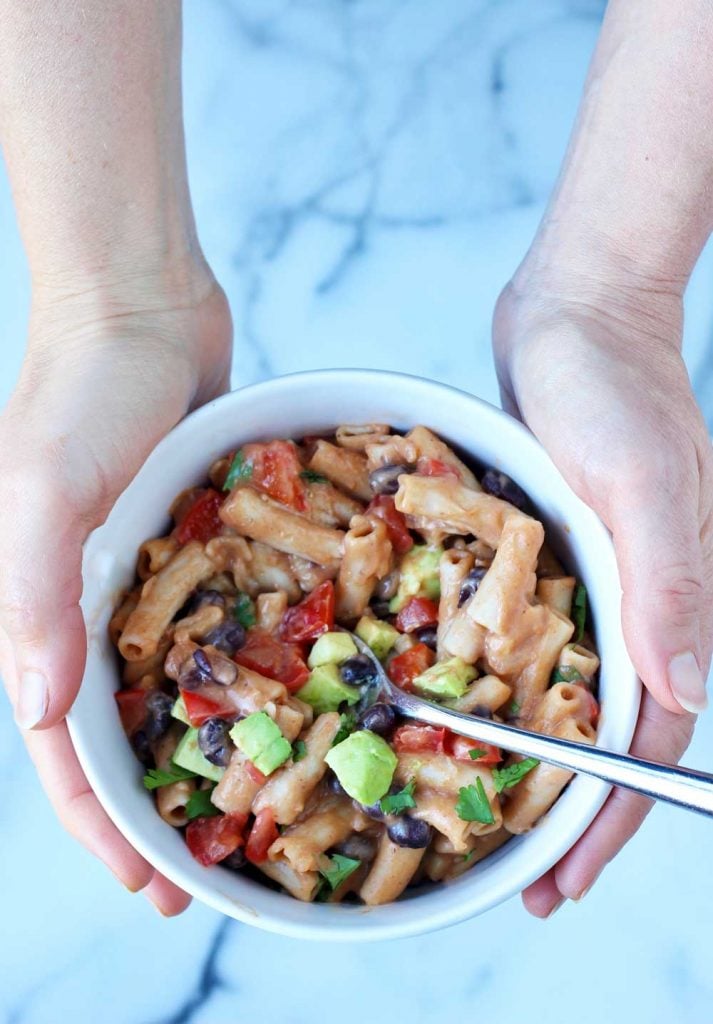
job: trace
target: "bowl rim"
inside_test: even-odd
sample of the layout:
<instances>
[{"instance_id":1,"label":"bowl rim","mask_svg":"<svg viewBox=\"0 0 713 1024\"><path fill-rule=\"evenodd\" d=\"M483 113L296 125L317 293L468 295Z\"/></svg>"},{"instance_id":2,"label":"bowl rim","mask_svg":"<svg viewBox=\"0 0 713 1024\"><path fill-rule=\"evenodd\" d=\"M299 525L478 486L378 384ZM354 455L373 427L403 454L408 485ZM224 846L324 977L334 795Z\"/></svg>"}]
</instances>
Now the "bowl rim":
<instances>
[{"instance_id":1,"label":"bowl rim","mask_svg":"<svg viewBox=\"0 0 713 1024\"><path fill-rule=\"evenodd\" d=\"M399 906L399 901L381 908L351 908L340 916L316 917L313 924L286 920L276 911L262 909L258 912L222 892L216 884L213 872L205 871L205 879L188 879L182 867L143 833L103 784L103 766L91 755L85 742L86 717L79 698L67 717L70 736L81 765L96 796L118 829L144 858L170 880L213 909L241 921L284 936L334 941L371 941L405 937L437 930L463 921L484 912L514 896L555 864L575 843L600 810L612 787L596 779L575 779L586 784L589 793L579 806L568 809L565 827L547 843L529 841L534 856L522 864L512 885L503 880L489 892L468 896L465 890L458 905L438 908L436 899L417 919L393 920L384 919L390 907ZM588 526L613 553L612 537L598 518L569 488L538 441L521 422L484 400L452 386L415 375L390 371L350 368L300 371L235 389L190 413L157 444L120 498L132 495L167 449L177 452L183 438L209 427L212 421L223 416L248 395L269 404L298 384L305 388L328 382L338 386L406 384L407 388L428 393L432 399L451 397L478 407L481 418L491 419L504 438L532 450L552 468ZM621 685L629 687L628 711L611 724L615 735L607 746L620 751L628 749L638 717L641 685L630 661L621 675ZM111 520L113 508L104 524L92 532L85 545L83 571L101 545L102 532ZM81 691L96 657L89 648ZM524 837L517 837L500 850L510 852L520 845ZM366 924L363 916L381 910L383 915ZM294 901L289 895L271 893L283 900ZM358 928L351 927L357 916L362 917ZM537 827L527 835L538 837ZM312 904L320 912L326 908ZM439 433L437 422L432 428Z\"/></svg>"}]
</instances>

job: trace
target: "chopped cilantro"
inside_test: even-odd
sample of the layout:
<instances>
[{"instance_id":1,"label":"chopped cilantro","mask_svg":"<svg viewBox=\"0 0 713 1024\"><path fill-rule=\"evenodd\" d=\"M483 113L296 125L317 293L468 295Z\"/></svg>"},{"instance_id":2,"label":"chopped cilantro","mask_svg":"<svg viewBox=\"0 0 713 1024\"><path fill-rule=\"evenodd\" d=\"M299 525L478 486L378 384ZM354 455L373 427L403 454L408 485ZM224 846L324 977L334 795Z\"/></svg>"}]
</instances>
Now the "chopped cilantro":
<instances>
[{"instance_id":1,"label":"chopped cilantro","mask_svg":"<svg viewBox=\"0 0 713 1024\"><path fill-rule=\"evenodd\" d=\"M552 683L559 683L564 682L571 683L583 680L582 676L574 666L561 666L555 669L552 678Z\"/></svg>"},{"instance_id":2,"label":"chopped cilantro","mask_svg":"<svg viewBox=\"0 0 713 1024\"><path fill-rule=\"evenodd\" d=\"M243 627L247 629L255 625L256 619L255 605L251 598L246 594L241 592L237 595L233 609L233 616Z\"/></svg>"},{"instance_id":3,"label":"chopped cilantro","mask_svg":"<svg viewBox=\"0 0 713 1024\"><path fill-rule=\"evenodd\" d=\"M521 708L520 704L514 699L507 705L507 714L511 716L516 716L520 712Z\"/></svg>"},{"instance_id":4,"label":"chopped cilantro","mask_svg":"<svg viewBox=\"0 0 713 1024\"><path fill-rule=\"evenodd\" d=\"M212 788L209 790L198 790L191 795L186 805L186 814L189 820L199 817L209 817L218 815L222 812L212 803L210 799Z\"/></svg>"},{"instance_id":5,"label":"chopped cilantro","mask_svg":"<svg viewBox=\"0 0 713 1024\"><path fill-rule=\"evenodd\" d=\"M293 762L299 762L307 755L307 748L305 742L302 740L297 740L293 745Z\"/></svg>"},{"instance_id":6,"label":"chopped cilantro","mask_svg":"<svg viewBox=\"0 0 713 1024\"><path fill-rule=\"evenodd\" d=\"M499 793L506 788L511 788L521 781L528 773L540 763L538 759L530 757L514 763L502 769L493 768L493 780L495 789Z\"/></svg>"},{"instance_id":7,"label":"chopped cilantro","mask_svg":"<svg viewBox=\"0 0 713 1024\"><path fill-rule=\"evenodd\" d=\"M299 474L300 478L310 483L329 483L328 478L321 474L309 469L306 469Z\"/></svg>"},{"instance_id":8,"label":"chopped cilantro","mask_svg":"<svg viewBox=\"0 0 713 1024\"><path fill-rule=\"evenodd\" d=\"M241 448L235 455L232 462L223 486L223 491L230 491L239 481L247 481L252 477L253 467L251 463L246 461Z\"/></svg>"},{"instance_id":9,"label":"chopped cilantro","mask_svg":"<svg viewBox=\"0 0 713 1024\"><path fill-rule=\"evenodd\" d=\"M466 864L467 863L474 857L476 850L472 850L463 856L463 860Z\"/></svg>"},{"instance_id":10,"label":"chopped cilantro","mask_svg":"<svg viewBox=\"0 0 713 1024\"><path fill-rule=\"evenodd\" d=\"M488 798L483 785L482 779L478 777L475 784L459 788L459 798L455 808L458 816L465 821L475 821L485 824L493 824L495 820Z\"/></svg>"},{"instance_id":11,"label":"chopped cilantro","mask_svg":"<svg viewBox=\"0 0 713 1024\"><path fill-rule=\"evenodd\" d=\"M579 584L576 588L573 603L573 608L572 619L575 625L574 643L579 643L583 637L587 612L587 594L586 589L583 584Z\"/></svg>"},{"instance_id":12,"label":"chopped cilantro","mask_svg":"<svg viewBox=\"0 0 713 1024\"><path fill-rule=\"evenodd\" d=\"M393 794L384 796L380 802L381 811L385 814L399 814L406 810L416 806L416 802L414 798L415 784L415 779L411 779L401 791Z\"/></svg>"},{"instance_id":13,"label":"chopped cilantro","mask_svg":"<svg viewBox=\"0 0 713 1024\"><path fill-rule=\"evenodd\" d=\"M469 751L469 757L474 760L479 759L487 755L487 750L480 748L474 748Z\"/></svg>"},{"instance_id":14,"label":"chopped cilantro","mask_svg":"<svg viewBox=\"0 0 713 1024\"><path fill-rule=\"evenodd\" d=\"M361 865L361 861L356 859L350 858L340 854L334 854L333 856L324 858L325 866L319 869L320 873L326 880L333 891Z\"/></svg>"},{"instance_id":15,"label":"chopped cilantro","mask_svg":"<svg viewBox=\"0 0 713 1024\"><path fill-rule=\"evenodd\" d=\"M340 727L332 744L333 747L345 739L355 730L357 722L357 717L355 712L351 708L340 715Z\"/></svg>"},{"instance_id":16,"label":"chopped cilantro","mask_svg":"<svg viewBox=\"0 0 713 1024\"><path fill-rule=\"evenodd\" d=\"M175 782L196 777L196 773L185 769L177 765L172 765L171 771L167 771L158 769L149 769L143 780L144 785L149 791L158 788L169 785Z\"/></svg>"}]
</instances>

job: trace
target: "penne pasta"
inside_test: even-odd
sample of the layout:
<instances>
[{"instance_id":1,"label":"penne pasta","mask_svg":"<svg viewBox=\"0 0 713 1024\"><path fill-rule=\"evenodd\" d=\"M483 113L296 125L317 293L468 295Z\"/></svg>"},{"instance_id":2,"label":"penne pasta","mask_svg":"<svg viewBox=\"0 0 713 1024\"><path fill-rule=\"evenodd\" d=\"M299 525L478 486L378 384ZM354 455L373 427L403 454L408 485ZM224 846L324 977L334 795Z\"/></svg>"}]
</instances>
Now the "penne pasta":
<instances>
[{"instance_id":1,"label":"penne pasta","mask_svg":"<svg viewBox=\"0 0 713 1024\"><path fill-rule=\"evenodd\" d=\"M310 470L327 478L330 482L350 496L364 502L370 501L372 495L366 458L361 452L338 447L325 440L321 439L316 442L313 454L308 464Z\"/></svg>"},{"instance_id":2,"label":"penne pasta","mask_svg":"<svg viewBox=\"0 0 713 1024\"><path fill-rule=\"evenodd\" d=\"M344 539L344 552L338 575L335 594L337 618L349 621L361 617L368 606L378 580L390 571L392 548L385 523L380 520L359 515L353 518Z\"/></svg>"},{"instance_id":3,"label":"penne pasta","mask_svg":"<svg viewBox=\"0 0 713 1024\"><path fill-rule=\"evenodd\" d=\"M460 653L450 649L446 638L458 614L461 590L464 581L474 564L474 555L467 550L454 548L444 551L439 564L440 588L439 617L437 635L437 652L439 661ZM478 644L472 648L468 646L468 654L475 655L464 659L473 665L477 657ZM461 641L460 648L464 647Z\"/></svg>"},{"instance_id":4,"label":"penne pasta","mask_svg":"<svg viewBox=\"0 0 713 1024\"><path fill-rule=\"evenodd\" d=\"M377 906L393 901L404 891L416 872L425 853L425 849L411 849L398 846L391 841L385 832L370 871L360 890L360 895L366 906Z\"/></svg>"}]
</instances>

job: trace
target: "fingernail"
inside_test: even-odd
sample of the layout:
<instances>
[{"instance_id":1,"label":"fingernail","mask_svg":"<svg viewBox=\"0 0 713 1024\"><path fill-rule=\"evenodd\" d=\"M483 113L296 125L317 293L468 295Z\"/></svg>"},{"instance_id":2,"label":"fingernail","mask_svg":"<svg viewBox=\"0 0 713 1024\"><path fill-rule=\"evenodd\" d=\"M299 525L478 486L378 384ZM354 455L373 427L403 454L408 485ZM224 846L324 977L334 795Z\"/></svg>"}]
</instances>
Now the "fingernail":
<instances>
[{"instance_id":1,"label":"fingernail","mask_svg":"<svg viewBox=\"0 0 713 1024\"><path fill-rule=\"evenodd\" d=\"M547 916L546 920L547 919L551 918L561 907L566 901L566 897L563 896L556 902Z\"/></svg>"},{"instance_id":2,"label":"fingernail","mask_svg":"<svg viewBox=\"0 0 713 1024\"><path fill-rule=\"evenodd\" d=\"M695 713L702 711L707 707L707 698L704 681L695 655L688 651L673 657L669 663L669 681L674 694L679 703L685 710Z\"/></svg>"},{"instance_id":3,"label":"fingernail","mask_svg":"<svg viewBox=\"0 0 713 1024\"><path fill-rule=\"evenodd\" d=\"M40 672L35 670L26 670L20 677L15 714L15 719L20 728L28 730L37 726L44 718L47 710L49 699L49 694L46 677Z\"/></svg>"},{"instance_id":4,"label":"fingernail","mask_svg":"<svg viewBox=\"0 0 713 1024\"><path fill-rule=\"evenodd\" d=\"M592 887L592 883L584 888L577 896L573 897L574 901L577 902L581 901L588 894Z\"/></svg>"}]
</instances>

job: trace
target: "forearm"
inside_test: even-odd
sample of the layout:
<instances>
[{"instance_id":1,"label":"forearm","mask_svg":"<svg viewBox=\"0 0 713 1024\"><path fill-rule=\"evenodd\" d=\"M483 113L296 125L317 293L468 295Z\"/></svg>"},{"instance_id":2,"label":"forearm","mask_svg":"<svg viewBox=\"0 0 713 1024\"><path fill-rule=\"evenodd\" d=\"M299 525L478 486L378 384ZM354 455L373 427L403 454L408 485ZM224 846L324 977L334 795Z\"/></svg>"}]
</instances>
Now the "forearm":
<instances>
[{"instance_id":1,"label":"forearm","mask_svg":"<svg viewBox=\"0 0 713 1024\"><path fill-rule=\"evenodd\" d=\"M673 4L668 0L611 0L585 89L577 121L555 193L541 227L535 260L550 261L554 253L567 253L567 274L594 280L598 263L615 262L635 280L658 283L662 289L681 291L713 227L713 132L709 116L713 105L713 9L707 0L691 0L684 4Z\"/></svg>"},{"instance_id":2,"label":"forearm","mask_svg":"<svg viewBox=\"0 0 713 1024\"><path fill-rule=\"evenodd\" d=\"M0 0L0 133L35 289L63 292L85 281L129 280L162 265L164 274L179 273L185 264L200 258L188 193L181 109L181 25L179 0L111 0L78 4L71 0Z\"/></svg>"}]
</instances>

